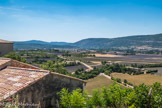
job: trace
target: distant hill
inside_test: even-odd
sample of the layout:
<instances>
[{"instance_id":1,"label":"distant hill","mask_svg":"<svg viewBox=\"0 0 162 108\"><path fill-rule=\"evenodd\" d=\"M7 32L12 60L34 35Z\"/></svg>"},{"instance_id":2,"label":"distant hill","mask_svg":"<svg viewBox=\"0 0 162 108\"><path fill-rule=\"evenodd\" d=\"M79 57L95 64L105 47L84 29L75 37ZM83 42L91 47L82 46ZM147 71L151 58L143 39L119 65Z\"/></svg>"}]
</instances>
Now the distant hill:
<instances>
[{"instance_id":1,"label":"distant hill","mask_svg":"<svg viewBox=\"0 0 162 108\"><path fill-rule=\"evenodd\" d=\"M35 44L49 44L49 42L47 42L39 40L30 40L28 41L22 41L20 42L25 43L28 44L26 43Z\"/></svg>"},{"instance_id":2,"label":"distant hill","mask_svg":"<svg viewBox=\"0 0 162 108\"><path fill-rule=\"evenodd\" d=\"M19 41L25 43L39 44L45 44L58 45L70 45L72 43L62 42L47 42L39 40L31 40L27 41ZM17 42L19 42L18 40Z\"/></svg>"},{"instance_id":3,"label":"distant hill","mask_svg":"<svg viewBox=\"0 0 162 108\"><path fill-rule=\"evenodd\" d=\"M74 45L81 48L92 49L97 49L114 48L119 48L124 47L128 48L135 47L146 46L154 48L162 48L162 34L158 34L154 35L145 35L131 36L116 38L94 38L84 39L73 44Z\"/></svg>"},{"instance_id":4,"label":"distant hill","mask_svg":"<svg viewBox=\"0 0 162 108\"><path fill-rule=\"evenodd\" d=\"M28 41L20 41L14 42L14 49L17 49L15 50L20 49L45 49L60 48L74 48L77 46L71 46L71 43L61 42L48 42L37 40L32 40Z\"/></svg>"},{"instance_id":5,"label":"distant hill","mask_svg":"<svg viewBox=\"0 0 162 108\"><path fill-rule=\"evenodd\" d=\"M117 48L130 48L141 47L158 48L162 48L162 34L157 34L153 35L145 35L131 36L115 38L92 38L84 39L74 43L60 42L46 42L38 40L23 41L19 42L15 42L14 47L16 49L40 49L47 48L45 49L58 48L74 48L91 49L100 49Z\"/></svg>"},{"instance_id":6,"label":"distant hill","mask_svg":"<svg viewBox=\"0 0 162 108\"><path fill-rule=\"evenodd\" d=\"M51 45L71 45L71 43L63 42L50 42Z\"/></svg>"}]
</instances>

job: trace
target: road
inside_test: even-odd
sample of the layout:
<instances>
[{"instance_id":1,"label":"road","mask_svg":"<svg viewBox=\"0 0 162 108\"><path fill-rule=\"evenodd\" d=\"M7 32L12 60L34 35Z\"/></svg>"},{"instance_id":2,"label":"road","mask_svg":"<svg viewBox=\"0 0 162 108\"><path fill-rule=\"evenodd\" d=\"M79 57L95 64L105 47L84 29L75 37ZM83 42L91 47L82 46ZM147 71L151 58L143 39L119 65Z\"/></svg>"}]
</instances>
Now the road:
<instances>
[{"instance_id":1,"label":"road","mask_svg":"<svg viewBox=\"0 0 162 108\"><path fill-rule=\"evenodd\" d=\"M86 66L89 70L93 70L93 67L92 67L87 64L83 62L78 61L83 65Z\"/></svg>"}]
</instances>

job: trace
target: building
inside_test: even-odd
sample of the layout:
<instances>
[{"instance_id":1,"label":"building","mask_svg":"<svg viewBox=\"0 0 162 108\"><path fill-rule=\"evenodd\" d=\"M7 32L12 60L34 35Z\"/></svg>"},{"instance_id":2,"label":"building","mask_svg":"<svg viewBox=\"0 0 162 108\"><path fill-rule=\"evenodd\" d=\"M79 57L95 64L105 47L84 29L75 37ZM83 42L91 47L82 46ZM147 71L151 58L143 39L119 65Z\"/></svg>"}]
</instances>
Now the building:
<instances>
[{"instance_id":1,"label":"building","mask_svg":"<svg viewBox=\"0 0 162 108\"><path fill-rule=\"evenodd\" d=\"M9 41L3 40L0 39L0 57L3 56L8 53L13 51L13 42Z\"/></svg>"},{"instance_id":2,"label":"building","mask_svg":"<svg viewBox=\"0 0 162 108\"><path fill-rule=\"evenodd\" d=\"M36 105L40 103L41 104L41 108L46 108L50 107L51 108L55 108L59 107L58 101L59 97L57 93L63 89L64 88L68 88L70 92L71 91L78 88L83 89L86 83L86 82L77 78L72 77L60 74L54 72L50 72L46 70L43 70L37 67L32 66L28 64L22 63L18 61L10 59L4 58L0 58L0 101L3 99L8 100L14 95L18 95L19 97L19 103L24 102L29 105L34 104Z\"/></svg>"}]
</instances>

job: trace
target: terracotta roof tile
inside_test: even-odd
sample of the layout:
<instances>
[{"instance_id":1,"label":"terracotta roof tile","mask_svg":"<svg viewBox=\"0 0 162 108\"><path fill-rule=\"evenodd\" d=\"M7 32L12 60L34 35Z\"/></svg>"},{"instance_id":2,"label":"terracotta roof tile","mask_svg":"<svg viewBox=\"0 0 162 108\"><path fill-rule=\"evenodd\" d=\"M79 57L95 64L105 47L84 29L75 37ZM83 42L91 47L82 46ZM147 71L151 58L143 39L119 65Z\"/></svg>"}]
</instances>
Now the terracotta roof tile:
<instances>
[{"instance_id":1,"label":"terracotta roof tile","mask_svg":"<svg viewBox=\"0 0 162 108\"><path fill-rule=\"evenodd\" d=\"M25 87L26 87L31 83L32 83L41 78L45 76L50 73L47 71L40 70L28 69L22 68L10 67L11 66L7 67L7 68L0 71L0 96L2 100L2 96L4 99L16 92L20 90Z\"/></svg>"}]
</instances>

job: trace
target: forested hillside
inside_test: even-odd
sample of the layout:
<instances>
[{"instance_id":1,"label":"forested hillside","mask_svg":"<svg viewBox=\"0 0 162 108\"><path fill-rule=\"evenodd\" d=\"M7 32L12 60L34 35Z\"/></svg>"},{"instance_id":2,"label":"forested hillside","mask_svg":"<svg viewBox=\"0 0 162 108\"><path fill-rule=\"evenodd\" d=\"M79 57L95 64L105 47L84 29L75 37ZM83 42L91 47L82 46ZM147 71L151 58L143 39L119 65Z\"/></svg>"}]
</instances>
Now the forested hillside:
<instances>
[{"instance_id":1,"label":"forested hillside","mask_svg":"<svg viewBox=\"0 0 162 108\"><path fill-rule=\"evenodd\" d=\"M131 47L142 46L146 46L156 48L158 48L162 47L162 34L157 34L155 35L147 35L131 36L126 37L114 38L110 39L106 38L91 38L82 40L75 43L73 44L76 46L83 48L95 48L93 49L103 48L103 49L115 47L126 47L130 48Z\"/></svg>"},{"instance_id":2,"label":"forested hillside","mask_svg":"<svg viewBox=\"0 0 162 108\"><path fill-rule=\"evenodd\" d=\"M74 48L91 49L101 49L118 48L131 48L140 47L157 48L161 48L162 46L162 34L158 34L154 35L145 35L131 36L115 38L92 38L84 39L74 43L60 42L47 42L36 40L27 41L15 42L14 47L16 49L42 49L47 48L45 49L58 48Z\"/></svg>"}]
</instances>

